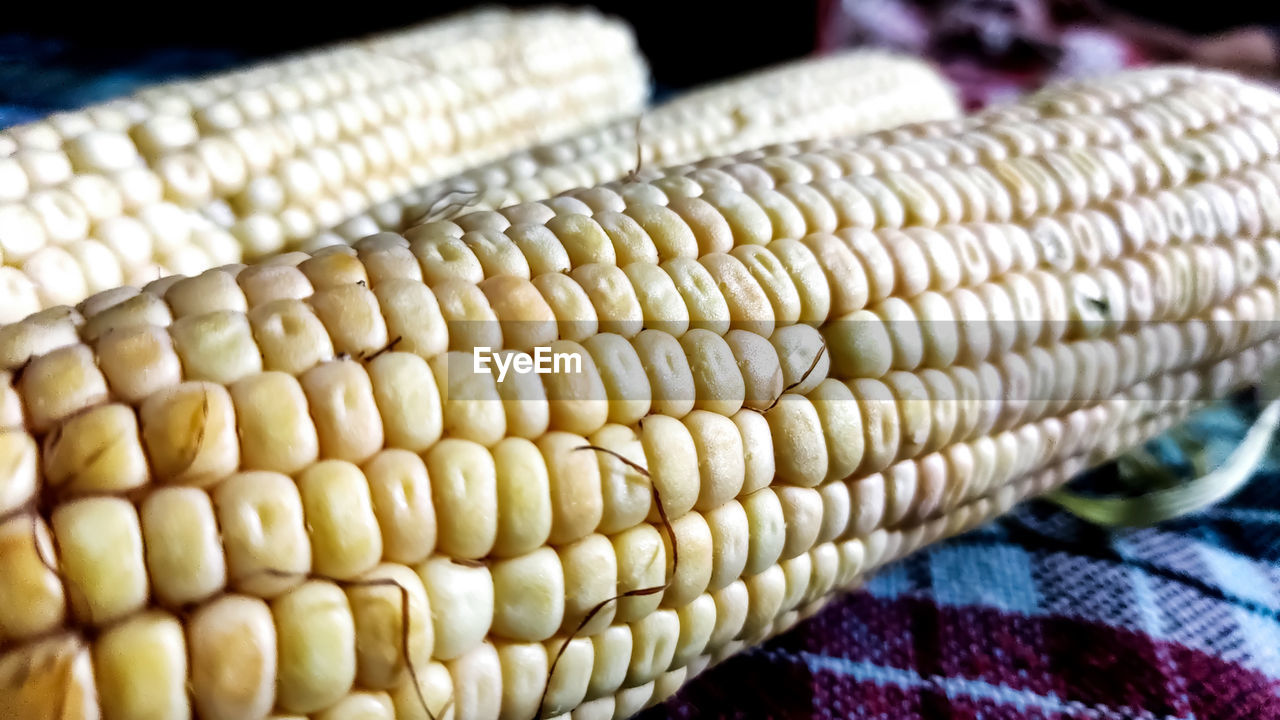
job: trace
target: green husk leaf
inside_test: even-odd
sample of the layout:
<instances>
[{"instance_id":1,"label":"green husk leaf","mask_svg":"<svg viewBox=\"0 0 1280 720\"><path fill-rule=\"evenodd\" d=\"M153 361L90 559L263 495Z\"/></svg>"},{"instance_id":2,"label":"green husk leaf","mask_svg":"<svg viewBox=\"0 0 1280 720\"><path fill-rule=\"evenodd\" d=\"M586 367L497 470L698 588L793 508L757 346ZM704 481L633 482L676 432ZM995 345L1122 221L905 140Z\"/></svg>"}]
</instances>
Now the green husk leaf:
<instances>
[{"instance_id":1,"label":"green husk leaf","mask_svg":"<svg viewBox=\"0 0 1280 720\"><path fill-rule=\"evenodd\" d=\"M1242 441L1221 466L1210 471L1204 471L1196 478L1187 482L1134 497L1090 497L1067 491L1059 491L1049 494L1046 498L1085 520L1104 526L1123 527L1142 527L1173 519L1202 509L1229 497L1246 484L1267 454L1271 438L1280 422L1280 400L1271 395L1268 403ZM1204 451L1194 454L1192 461L1198 470L1207 462ZM1133 462L1145 467L1146 463L1139 454Z\"/></svg>"},{"instance_id":2,"label":"green husk leaf","mask_svg":"<svg viewBox=\"0 0 1280 720\"><path fill-rule=\"evenodd\" d=\"M1174 487L1184 480L1166 464L1154 456L1147 449L1139 447L1117 459L1118 477L1125 486L1136 490L1141 489Z\"/></svg>"}]
</instances>

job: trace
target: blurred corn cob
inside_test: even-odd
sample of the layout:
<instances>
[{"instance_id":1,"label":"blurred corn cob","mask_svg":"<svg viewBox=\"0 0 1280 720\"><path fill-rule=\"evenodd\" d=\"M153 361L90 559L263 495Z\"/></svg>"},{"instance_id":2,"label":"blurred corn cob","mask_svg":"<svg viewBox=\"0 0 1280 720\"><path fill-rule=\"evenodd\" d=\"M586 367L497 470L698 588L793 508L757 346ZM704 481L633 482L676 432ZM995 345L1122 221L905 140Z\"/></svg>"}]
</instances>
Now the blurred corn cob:
<instances>
[{"instance_id":1,"label":"blurred corn cob","mask_svg":"<svg viewBox=\"0 0 1280 720\"><path fill-rule=\"evenodd\" d=\"M586 188L621 178L642 168L655 168L787 142L853 135L919 122L955 118L961 113L953 88L935 70L919 60L879 51L858 50L821 58L796 61L697 89L644 112L638 120L621 120L550 144L519 151L505 158L428 185L381 204L304 243L300 249L311 250L343 241L349 242L381 230L400 231L419 222L468 210L489 209L543 199L572 188Z\"/></svg>"},{"instance_id":2,"label":"blurred corn cob","mask_svg":"<svg viewBox=\"0 0 1280 720\"><path fill-rule=\"evenodd\" d=\"M647 97L647 72L628 27L590 11L550 10L524 11L484 10L377 37L354 41L212 77L151 87L125 98L0 132L0 322L11 322L42 307L78 302L88 295L123 284L140 284L169 273L194 274L213 266L269 254L414 187L524 147L638 111Z\"/></svg>"},{"instance_id":3,"label":"blurred corn cob","mask_svg":"<svg viewBox=\"0 0 1280 720\"><path fill-rule=\"evenodd\" d=\"M418 227L319 251L108 292L1 329L0 336L0 693L0 713L13 716L263 718L272 713L328 718L622 718L666 697L707 666L785 629L873 569L919 546L973 526L1166 428L1205 400L1256 378L1280 353L1280 191L1280 97L1221 75L1175 69L1056 89L964 122L920 125L860 141L776 148ZM563 352L582 361L582 372L497 378L473 368L479 347Z\"/></svg>"}]
</instances>

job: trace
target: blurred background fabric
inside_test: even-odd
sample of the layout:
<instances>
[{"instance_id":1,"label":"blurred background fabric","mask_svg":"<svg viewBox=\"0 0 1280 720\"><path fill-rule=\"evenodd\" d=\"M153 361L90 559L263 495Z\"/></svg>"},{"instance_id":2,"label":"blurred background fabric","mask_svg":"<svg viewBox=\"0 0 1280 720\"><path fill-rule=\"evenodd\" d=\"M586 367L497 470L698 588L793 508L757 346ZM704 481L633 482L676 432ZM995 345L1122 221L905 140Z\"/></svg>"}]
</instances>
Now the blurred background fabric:
<instances>
[{"instance_id":1,"label":"blurred background fabric","mask_svg":"<svg viewBox=\"0 0 1280 720\"><path fill-rule=\"evenodd\" d=\"M1280 76L1280 7L1246 0L1223 0L1210 6L1166 0L820 0L817 47L822 50L866 44L892 48L932 58L961 88L968 108L1009 100L1054 78L1094 75L1157 62L1193 63L1245 73L1270 83Z\"/></svg>"},{"instance_id":2,"label":"blurred background fabric","mask_svg":"<svg viewBox=\"0 0 1280 720\"><path fill-rule=\"evenodd\" d=\"M667 704L647 711L643 718L823 718L1039 720L1280 720L1280 454L1274 452L1247 488L1220 506L1152 529L1111 531L1084 524L1042 502L1030 502L999 522L926 550L890 567L780 638L707 671ZM1055 78L1094 74L1162 60L1250 58L1248 70L1264 80L1277 74L1267 63L1279 11L1254 3L1201 4L1179 19L1173 0L1129 0L1103 6L1088 0L820 0L759 6L732 3L606 2L597 5L632 22L650 63L657 96L798 57L856 45L889 47L932 59L959 85L969 109L1011 99ZM287 19L272 17L279 9L225 3L189 16L146 23L115 5L70 10L57 4L27 9L0 28L0 128L120 95L146 84L211 72L329 42L401 27L470 6L462 1L426 5L365 3L339 12L306 11ZM1259 408L1249 394L1193 418L1200 463L1219 464L1243 436ZM1162 437L1149 446L1169 467L1187 473L1192 464L1186 446ZM1084 480L1098 486L1115 485L1109 465ZM1241 45L1232 28L1256 29Z\"/></svg>"},{"instance_id":3,"label":"blurred background fabric","mask_svg":"<svg viewBox=\"0 0 1280 720\"><path fill-rule=\"evenodd\" d=\"M1218 0L1207 13L1204 6L1167 0L807 0L747 7L725 2L700 3L695 13L687 3L664 0L637 2L602 0L593 4L604 12L624 17L634 26L660 95L813 53L859 44L896 48L934 59L965 88L970 107L1007 99L1052 77L1092 74L1156 60L1248 64L1240 69L1280 76L1280 6L1247 0ZM0 126L127 92L142 84L227 68L242 63L409 25L477 6L462 0L439 0L426 5L368 2L356 12L295 12L256 4L228 2L188 18L145 19L108 4L68 9L55 3L30 4L0 26ZM511 0L507 5L521 7L543 4L533 0Z\"/></svg>"},{"instance_id":4,"label":"blurred background fabric","mask_svg":"<svg viewBox=\"0 0 1280 720\"><path fill-rule=\"evenodd\" d=\"M485 5L459 0L438 0L426 4L365 2L345 12L293 12L290 18L265 17L263 4L218 3L216 10L201 11L187 20L170 19L162 25L142 20L114 5L69 9L51 3L49 8L27 7L19 17L0 22L0 127L32 119L56 110L70 109L128 92L144 84L229 68L236 65L379 32L391 31L434 18ZM733 3L707 3L705 12L715 16L715 22L689 22L688 3L654 0L639 3L608 0L591 4L632 24L651 69L658 96L812 53L818 20L816 3L803 1L785 4L785 11L742 11ZM515 7L546 5L535 0L513 0L499 4Z\"/></svg>"}]
</instances>

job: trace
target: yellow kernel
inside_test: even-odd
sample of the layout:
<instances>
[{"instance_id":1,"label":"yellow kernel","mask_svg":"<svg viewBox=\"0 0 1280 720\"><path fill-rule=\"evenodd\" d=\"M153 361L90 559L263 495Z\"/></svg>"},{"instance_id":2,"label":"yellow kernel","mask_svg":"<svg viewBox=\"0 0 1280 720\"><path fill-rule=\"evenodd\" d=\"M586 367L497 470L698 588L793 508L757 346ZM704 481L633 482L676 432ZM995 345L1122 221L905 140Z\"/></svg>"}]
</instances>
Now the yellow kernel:
<instances>
[{"instance_id":1,"label":"yellow kernel","mask_svg":"<svg viewBox=\"0 0 1280 720\"><path fill-rule=\"evenodd\" d=\"M154 475L160 481L187 485L208 486L216 483L239 466L240 456L234 409L230 395L223 386L200 382L189 382L162 389L148 397L139 408L139 418L144 442Z\"/></svg>"},{"instance_id":2,"label":"yellow kernel","mask_svg":"<svg viewBox=\"0 0 1280 720\"><path fill-rule=\"evenodd\" d=\"M433 654L436 659L449 660L459 657L481 644L492 624L495 604L494 585L487 567L458 564L448 557L434 557L416 568L427 591L431 613L435 643Z\"/></svg>"},{"instance_id":3,"label":"yellow kernel","mask_svg":"<svg viewBox=\"0 0 1280 720\"><path fill-rule=\"evenodd\" d=\"M190 714L187 695L187 649L182 625L177 618L158 612L148 612L130 618L104 632L94 643L93 655L95 680L99 691L103 716L108 717L184 717Z\"/></svg>"},{"instance_id":4,"label":"yellow kernel","mask_svg":"<svg viewBox=\"0 0 1280 720\"><path fill-rule=\"evenodd\" d=\"M74 614L84 622L98 626L124 617L145 606L149 590L140 522L135 508L128 501L118 498L100 497L82 499L58 506L51 518L51 525L59 550L61 565L67 584L76 589L68 595Z\"/></svg>"},{"instance_id":5,"label":"yellow kernel","mask_svg":"<svg viewBox=\"0 0 1280 720\"><path fill-rule=\"evenodd\" d=\"M442 551L454 557L473 559L484 557L492 548L496 537L498 520L496 468L493 457L485 447L470 441L458 439L445 439L435 444L427 454L426 459L439 531L437 542Z\"/></svg>"},{"instance_id":6,"label":"yellow kernel","mask_svg":"<svg viewBox=\"0 0 1280 720\"><path fill-rule=\"evenodd\" d=\"M354 621L357 661L357 681L362 687L391 690L409 674L409 665L419 672L426 667L431 657L434 641L431 609L422 579L408 566L394 564L382 564L351 582L344 588Z\"/></svg>"},{"instance_id":7,"label":"yellow kernel","mask_svg":"<svg viewBox=\"0 0 1280 720\"><path fill-rule=\"evenodd\" d=\"M275 599L270 606L276 627L279 659L276 701L281 708L293 712L309 713L325 708L342 698L351 688L355 680L357 659L354 621L348 601L342 590L328 582L310 581Z\"/></svg>"},{"instance_id":8,"label":"yellow kernel","mask_svg":"<svg viewBox=\"0 0 1280 720\"><path fill-rule=\"evenodd\" d=\"M204 491L198 488L173 487L158 489L147 496L140 507L140 521L146 549L146 559L155 594L165 604L176 607L208 598L223 588L226 581L226 563L212 501Z\"/></svg>"},{"instance_id":9,"label":"yellow kernel","mask_svg":"<svg viewBox=\"0 0 1280 720\"><path fill-rule=\"evenodd\" d=\"M187 623L187 641L191 667L191 690L193 703L200 717L222 720L264 716L271 711L275 700L277 657L277 635L270 608L261 600L235 595L225 595L198 608Z\"/></svg>"},{"instance_id":10,"label":"yellow kernel","mask_svg":"<svg viewBox=\"0 0 1280 720\"><path fill-rule=\"evenodd\" d=\"M361 462L369 458L383 446L384 434L381 417L368 374L363 366L353 361L343 360L319 364L306 372L298 379L307 397L309 409L314 422L322 457Z\"/></svg>"},{"instance_id":11,"label":"yellow kernel","mask_svg":"<svg viewBox=\"0 0 1280 720\"><path fill-rule=\"evenodd\" d=\"M294 299L280 299L252 308L247 316L261 352L262 366L264 370L276 370L296 375L334 357L333 345L324 326L314 313L304 302Z\"/></svg>"}]
</instances>

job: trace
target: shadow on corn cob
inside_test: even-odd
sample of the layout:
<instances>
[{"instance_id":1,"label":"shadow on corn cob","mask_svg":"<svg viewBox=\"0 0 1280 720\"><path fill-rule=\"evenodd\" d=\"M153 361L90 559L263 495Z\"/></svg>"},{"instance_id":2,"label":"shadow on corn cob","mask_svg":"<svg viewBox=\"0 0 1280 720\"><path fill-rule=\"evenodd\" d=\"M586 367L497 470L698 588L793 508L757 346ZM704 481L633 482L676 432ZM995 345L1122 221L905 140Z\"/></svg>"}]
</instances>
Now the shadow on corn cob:
<instances>
[{"instance_id":1,"label":"shadow on corn cob","mask_svg":"<svg viewBox=\"0 0 1280 720\"><path fill-rule=\"evenodd\" d=\"M0 332L0 714L36 718L624 718L668 696L707 666L784 630L885 562L980 523L1167 428L1199 404L1255 377L1275 358L1280 242L1280 97L1221 74L1165 68L1059 87L966 120L917 125L858 139L776 146L504 208L467 214L339 246L101 293L74 308L48 309ZM540 347L581 367L544 375L476 369L485 347L504 360Z\"/></svg>"},{"instance_id":2,"label":"shadow on corn cob","mask_svg":"<svg viewBox=\"0 0 1280 720\"><path fill-rule=\"evenodd\" d=\"M129 96L0 132L0 322L12 322L43 307L77 303L91 294L125 284L141 284L170 273L195 274L214 266L272 253L428 181L442 178L536 142L543 142L640 111L648 94L646 67L628 26L589 10L543 9L523 12L489 8L398 32L340 44L205 78L150 87Z\"/></svg>"}]
</instances>

